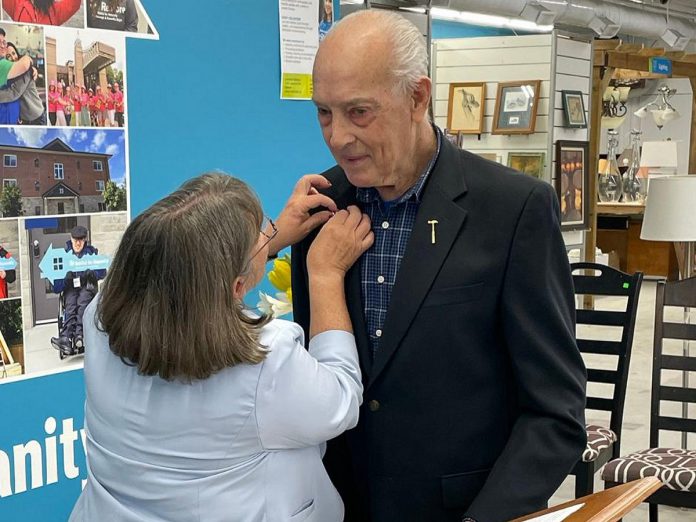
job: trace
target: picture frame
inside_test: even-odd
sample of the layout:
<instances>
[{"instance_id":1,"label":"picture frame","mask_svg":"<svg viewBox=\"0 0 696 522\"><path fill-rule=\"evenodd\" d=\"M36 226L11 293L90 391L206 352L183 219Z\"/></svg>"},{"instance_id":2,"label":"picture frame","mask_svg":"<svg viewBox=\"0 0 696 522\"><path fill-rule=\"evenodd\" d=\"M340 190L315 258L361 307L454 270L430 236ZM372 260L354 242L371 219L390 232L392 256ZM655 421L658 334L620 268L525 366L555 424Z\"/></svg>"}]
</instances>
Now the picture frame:
<instances>
[{"instance_id":1,"label":"picture frame","mask_svg":"<svg viewBox=\"0 0 696 522\"><path fill-rule=\"evenodd\" d=\"M555 186L561 209L561 230L586 230L589 226L589 204L590 200L589 189L589 143L585 141L574 141L558 140L556 144L556 173Z\"/></svg>"},{"instance_id":2,"label":"picture frame","mask_svg":"<svg viewBox=\"0 0 696 522\"><path fill-rule=\"evenodd\" d=\"M454 145L459 148L461 148L462 136L460 132L454 132L447 128L444 128L443 133L445 138Z\"/></svg>"},{"instance_id":3,"label":"picture frame","mask_svg":"<svg viewBox=\"0 0 696 522\"><path fill-rule=\"evenodd\" d=\"M581 91L563 90L561 93L563 109L565 117L565 127L572 128L587 128L587 119L585 110L583 93Z\"/></svg>"},{"instance_id":4,"label":"picture frame","mask_svg":"<svg viewBox=\"0 0 696 522\"><path fill-rule=\"evenodd\" d=\"M487 160L501 164L503 164L502 155L497 153L475 152L475 154Z\"/></svg>"},{"instance_id":5,"label":"picture frame","mask_svg":"<svg viewBox=\"0 0 696 522\"><path fill-rule=\"evenodd\" d=\"M533 134L535 132L536 118L541 85L541 80L527 80L529 81L501 82L498 86L492 130L492 134L515 135Z\"/></svg>"},{"instance_id":6,"label":"picture frame","mask_svg":"<svg viewBox=\"0 0 696 522\"><path fill-rule=\"evenodd\" d=\"M546 153L542 152L530 152L524 151L522 152L509 152L507 158L507 166L516 170L524 174L529 175L538 179L544 179Z\"/></svg>"},{"instance_id":7,"label":"picture frame","mask_svg":"<svg viewBox=\"0 0 696 522\"><path fill-rule=\"evenodd\" d=\"M486 83L480 82L475 83L451 83L449 89L448 107L447 128L453 133L458 132L464 134L481 134L483 130L485 107Z\"/></svg>"}]
</instances>

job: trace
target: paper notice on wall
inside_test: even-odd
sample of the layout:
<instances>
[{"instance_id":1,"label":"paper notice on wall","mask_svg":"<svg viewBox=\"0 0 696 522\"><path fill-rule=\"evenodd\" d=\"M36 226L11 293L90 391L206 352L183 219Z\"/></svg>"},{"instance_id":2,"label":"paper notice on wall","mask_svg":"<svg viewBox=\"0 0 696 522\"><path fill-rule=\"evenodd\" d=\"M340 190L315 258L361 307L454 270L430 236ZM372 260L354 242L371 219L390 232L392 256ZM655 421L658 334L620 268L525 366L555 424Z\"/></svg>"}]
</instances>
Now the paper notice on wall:
<instances>
[{"instance_id":1,"label":"paper notice on wall","mask_svg":"<svg viewBox=\"0 0 696 522\"><path fill-rule=\"evenodd\" d=\"M279 0L280 43L281 63L281 99L308 100L312 95L312 67L319 43L319 30L321 14L319 8L324 0Z\"/></svg>"}]
</instances>

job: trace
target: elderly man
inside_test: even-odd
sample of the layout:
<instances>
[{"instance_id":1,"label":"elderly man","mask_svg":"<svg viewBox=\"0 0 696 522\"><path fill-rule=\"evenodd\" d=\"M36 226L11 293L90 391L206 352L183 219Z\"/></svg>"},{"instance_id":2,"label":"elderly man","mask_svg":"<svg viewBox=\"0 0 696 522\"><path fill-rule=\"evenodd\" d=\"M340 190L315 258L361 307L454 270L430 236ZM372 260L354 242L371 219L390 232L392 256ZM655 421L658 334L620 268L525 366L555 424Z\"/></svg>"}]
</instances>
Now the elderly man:
<instances>
[{"instance_id":1,"label":"elderly man","mask_svg":"<svg viewBox=\"0 0 696 522\"><path fill-rule=\"evenodd\" d=\"M65 355L71 355L84 352L83 337L83 316L86 308L95 296L98 290L98 281L106 277L106 270L102 269L93 270L89 269L75 273L69 271L63 279L59 279L53 282L53 289L55 293L64 293L65 305L63 324L59 336L51 338L51 344ZM65 246L65 253L71 253L79 259L86 255L98 255L98 249L87 243L88 230L84 226L78 225L71 230L70 237Z\"/></svg>"},{"instance_id":2,"label":"elderly man","mask_svg":"<svg viewBox=\"0 0 696 522\"><path fill-rule=\"evenodd\" d=\"M560 230L558 201L551 186L454 147L428 119L431 91L425 42L417 28L395 13L370 10L354 14L339 23L320 44L314 67L314 99L323 136L338 165L324 173L333 185L325 193L341 208L357 203L371 218L376 241L346 277L346 291L360 356L365 390L359 426L329 444L326 465L346 504L346 520L366 522L504 521L542 508L579 458L585 445L584 414L586 374L574 337L574 300L568 262ZM293 248L293 294L295 318L306 330L310 322L305 259L313 235Z\"/></svg>"}]
</instances>

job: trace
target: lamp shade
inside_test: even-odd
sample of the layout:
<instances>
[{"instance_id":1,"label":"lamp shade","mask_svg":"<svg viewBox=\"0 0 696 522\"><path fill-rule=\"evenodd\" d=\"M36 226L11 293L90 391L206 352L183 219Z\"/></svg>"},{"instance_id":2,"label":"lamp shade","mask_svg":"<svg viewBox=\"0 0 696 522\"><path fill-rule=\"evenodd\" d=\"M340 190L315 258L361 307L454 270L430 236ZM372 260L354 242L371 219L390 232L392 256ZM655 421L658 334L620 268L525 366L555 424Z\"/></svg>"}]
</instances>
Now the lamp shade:
<instances>
[{"instance_id":1,"label":"lamp shade","mask_svg":"<svg viewBox=\"0 0 696 522\"><path fill-rule=\"evenodd\" d=\"M673 176L651 179L649 189L640 237L645 240L668 241L696 241L696 175L688 176Z\"/></svg>"},{"instance_id":2,"label":"lamp shade","mask_svg":"<svg viewBox=\"0 0 696 522\"><path fill-rule=\"evenodd\" d=\"M640 167L647 167L678 168L677 141L645 141L642 146Z\"/></svg>"}]
</instances>

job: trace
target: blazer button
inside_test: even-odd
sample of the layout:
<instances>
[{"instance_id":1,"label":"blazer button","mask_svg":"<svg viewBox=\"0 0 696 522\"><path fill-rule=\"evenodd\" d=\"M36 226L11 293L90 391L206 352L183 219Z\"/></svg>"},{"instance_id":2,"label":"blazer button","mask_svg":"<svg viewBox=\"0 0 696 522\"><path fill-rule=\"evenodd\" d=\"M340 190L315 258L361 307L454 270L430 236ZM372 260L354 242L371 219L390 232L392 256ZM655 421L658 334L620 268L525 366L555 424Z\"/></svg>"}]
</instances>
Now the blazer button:
<instances>
[{"instance_id":1,"label":"blazer button","mask_svg":"<svg viewBox=\"0 0 696 522\"><path fill-rule=\"evenodd\" d=\"M368 409L369 407L370 411L375 412L379 410L380 408L380 403L376 400L370 400L368 404Z\"/></svg>"}]
</instances>

